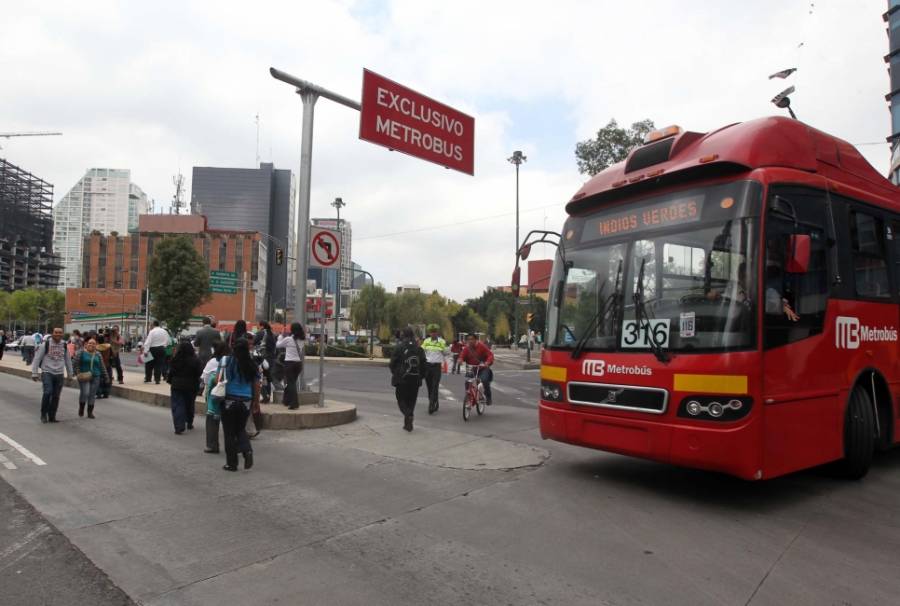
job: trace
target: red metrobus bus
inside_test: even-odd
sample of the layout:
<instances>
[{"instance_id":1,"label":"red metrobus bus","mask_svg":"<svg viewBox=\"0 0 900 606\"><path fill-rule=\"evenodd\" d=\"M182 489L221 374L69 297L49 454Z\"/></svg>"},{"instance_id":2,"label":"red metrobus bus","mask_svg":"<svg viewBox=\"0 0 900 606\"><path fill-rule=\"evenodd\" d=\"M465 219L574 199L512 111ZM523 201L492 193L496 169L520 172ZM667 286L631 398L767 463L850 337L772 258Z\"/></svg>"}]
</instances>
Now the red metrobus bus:
<instances>
[{"instance_id":1,"label":"red metrobus bus","mask_svg":"<svg viewBox=\"0 0 900 606\"><path fill-rule=\"evenodd\" d=\"M896 444L900 427L900 191L871 167L852 145L792 119L773 117L735 124L704 134L673 127L654 132L626 159L591 178L567 204L568 218L561 233L533 232L519 251L523 259L534 242L559 236L552 275L541 374L540 427L543 438L674 464L723 472L747 479L766 479L836 460L849 477L865 476L874 452Z\"/></svg>"}]
</instances>

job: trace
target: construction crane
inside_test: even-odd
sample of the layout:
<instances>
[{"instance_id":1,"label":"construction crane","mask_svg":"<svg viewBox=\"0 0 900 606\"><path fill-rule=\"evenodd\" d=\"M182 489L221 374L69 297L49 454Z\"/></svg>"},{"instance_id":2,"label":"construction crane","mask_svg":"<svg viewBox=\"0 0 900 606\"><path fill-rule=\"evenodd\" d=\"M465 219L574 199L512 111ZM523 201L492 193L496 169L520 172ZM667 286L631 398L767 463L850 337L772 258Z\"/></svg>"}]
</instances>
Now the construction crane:
<instances>
[{"instance_id":1,"label":"construction crane","mask_svg":"<svg viewBox=\"0 0 900 606\"><path fill-rule=\"evenodd\" d=\"M41 136L59 136L64 133L58 132L50 132L34 131L32 132L0 132L0 138L24 137Z\"/></svg>"}]
</instances>

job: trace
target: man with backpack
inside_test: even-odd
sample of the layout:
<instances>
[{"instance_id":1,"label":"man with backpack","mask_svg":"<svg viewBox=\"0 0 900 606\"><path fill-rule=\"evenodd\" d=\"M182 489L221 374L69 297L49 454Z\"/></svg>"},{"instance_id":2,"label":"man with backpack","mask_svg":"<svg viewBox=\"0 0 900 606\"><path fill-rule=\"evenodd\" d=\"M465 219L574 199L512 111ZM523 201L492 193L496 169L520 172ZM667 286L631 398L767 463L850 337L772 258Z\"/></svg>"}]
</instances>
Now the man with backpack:
<instances>
[{"instance_id":1,"label":"man with backpack","mask_svg":"<svg viewBox=\"0 0 900 606\"><path fill-rule=\"evenodd\" d=\"M425 352L417 343L412 328L408 327L401 331L399 340L395 347L390 364L390 368L392 375L392 384L395 388L398 405L404 416L404 429L410 433L413 429L413 417L419 388L422 382L425 365Z\"/></svg>"},{"instance_id":2,"label":"man with backpack","mask_svg":"<svg viewBox=\"0 0 900 606\"><path fill-rule=\"evenodd\" d=\"M45 339L43 344L37 349L32 368L32 377L35 382L39 379L38 371L41 371L40 380L42 381L43 393L41 407L41 423L57 423L56 416L64 380L64 373L71 377L73 376L73 367L71 359L68 355L66 343L63 339L63 329L58 327L53 329L52 336Z\"/></svg>"}]
</instances>

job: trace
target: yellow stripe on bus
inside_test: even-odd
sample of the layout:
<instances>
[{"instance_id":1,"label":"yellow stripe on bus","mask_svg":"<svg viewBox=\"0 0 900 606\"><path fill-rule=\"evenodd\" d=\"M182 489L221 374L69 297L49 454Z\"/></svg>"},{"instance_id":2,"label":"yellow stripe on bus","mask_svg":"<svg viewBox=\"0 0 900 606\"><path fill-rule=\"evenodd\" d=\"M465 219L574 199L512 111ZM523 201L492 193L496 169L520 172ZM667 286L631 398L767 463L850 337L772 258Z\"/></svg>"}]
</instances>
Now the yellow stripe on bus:
<instances>
[{"instance_id":1,"label":"yellow stripe on bus","mask_svg":"<svg viewBox=\"0 0 900 606\"><path fill-rule=\"evenodd\" d=\"M543 365L541 366L540 375L541 379L559 382L565 382L567 378L567 371L566 367L547 366Z\"/></svg>"},{"instance_id":2,"label":"yellow stripe on bus","mask_svg":"<svg viewBox=\"0 0 900 606\"><path fill-rule=\"evenodd\" d=\"M739 395L748 393L748 379L746 375L712 375L690 374L674 374L674 390L686 392L709 392L723 394L732 394Z\"/></svg>"}]
</instances>

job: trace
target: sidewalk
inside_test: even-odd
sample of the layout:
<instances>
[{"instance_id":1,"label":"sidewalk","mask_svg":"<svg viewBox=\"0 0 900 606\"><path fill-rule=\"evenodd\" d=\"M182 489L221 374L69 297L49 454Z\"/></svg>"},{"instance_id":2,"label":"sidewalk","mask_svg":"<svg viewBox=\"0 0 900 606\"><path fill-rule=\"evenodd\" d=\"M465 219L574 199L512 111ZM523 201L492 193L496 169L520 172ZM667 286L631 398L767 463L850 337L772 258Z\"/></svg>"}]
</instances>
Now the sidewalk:
<instances>
[{"instance_id":1,"label":"sidewalk","mask_svg":"<svg viewBox=\"0 0 900 606\"><path fill-rule=\"evenodd\" d=\"M302 429L328 427L351 422L356 419L356 405L330 400L326 400L324 408L313 405L304 405L295 410L290 410L279 404L262 404L263 422L263 429ZM166 383L144 383L144 373L131 366L125 366L123 374L124 384L113 383L109 395L155 406L170 408L170 386ZM25 364L18 352L6 351L0 363L0 372L27 378L31 377L31 367ZM205 415L206 407L205 398L197 397L195 409L197 415ZM78 388L75 379L66 379L66 387ZM36 386L36 399L40 401L40 387Z\"/></svg>"}]
</instances>

